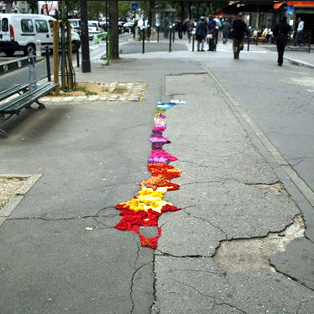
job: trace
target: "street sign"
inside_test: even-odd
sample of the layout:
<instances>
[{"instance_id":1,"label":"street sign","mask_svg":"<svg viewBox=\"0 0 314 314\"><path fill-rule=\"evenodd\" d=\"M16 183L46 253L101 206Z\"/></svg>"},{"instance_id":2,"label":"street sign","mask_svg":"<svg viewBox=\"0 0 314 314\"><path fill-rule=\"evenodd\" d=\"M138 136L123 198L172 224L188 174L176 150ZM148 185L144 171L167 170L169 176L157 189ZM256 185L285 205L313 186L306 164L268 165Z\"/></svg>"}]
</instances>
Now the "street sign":
<instances>
[{"instance_id":1,"label":"street sign","mask_svg":"<svg viewBox=\"0 0 314 314\"><path fill-rule=\"evenodd\" d=\"M139 7L139 4L135 2L131 3L131 11L134 11L132 12L137 11L138 11Z\"/></svg>"}]
</instances>

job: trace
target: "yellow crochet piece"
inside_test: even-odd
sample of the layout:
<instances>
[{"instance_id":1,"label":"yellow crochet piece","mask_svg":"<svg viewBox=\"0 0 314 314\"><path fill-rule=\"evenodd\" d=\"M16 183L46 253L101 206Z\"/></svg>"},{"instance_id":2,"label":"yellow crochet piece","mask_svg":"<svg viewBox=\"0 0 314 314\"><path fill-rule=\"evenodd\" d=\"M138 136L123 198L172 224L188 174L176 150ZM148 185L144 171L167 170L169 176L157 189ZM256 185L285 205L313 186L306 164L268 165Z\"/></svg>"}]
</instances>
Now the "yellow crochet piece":
<instances>
[{"instance_id":1,"label":"yellow crochet piece","mask_svg":"<svg viewBox=\"0 0 314 314\"><path fill-rule=\"evenodd\" d=\"M147 211L151 209L159 213L161 213L162 207L168 204L172 206L172 204L167 202L163 201L163 197L164 195L167 191L167 187L161 187L154 190L150 188L142 187L142 190L138 192L139 195L130 200L129 201L120 203L120 205L125 206L123 205L129 206L130 210L138 211L142 210Z\"/></svg>"}]
</instances>

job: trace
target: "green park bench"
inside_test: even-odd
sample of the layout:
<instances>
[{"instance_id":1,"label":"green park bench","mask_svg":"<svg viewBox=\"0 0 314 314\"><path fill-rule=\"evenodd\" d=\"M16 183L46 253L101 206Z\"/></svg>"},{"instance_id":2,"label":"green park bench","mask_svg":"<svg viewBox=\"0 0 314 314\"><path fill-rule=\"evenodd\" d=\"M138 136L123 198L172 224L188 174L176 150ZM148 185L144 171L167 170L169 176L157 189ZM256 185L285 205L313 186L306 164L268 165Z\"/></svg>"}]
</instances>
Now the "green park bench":
<instances>
[{"instance_id":1,"label":"green park bench","mask_svg":"<svg viewBox=\"0 0 314 314\"><path fill-rule=\"evenodd\" d=\"M14 95L14 94L18 94L18 96L13 98L2 104L0 104L0 121L5 121L14 115L19 115L20 111L25 108L30 108L31 104L35 102L39 105L39 109L41 108L45 108L45 105L43 103L39 102L39 98L45 96L58 87L57 83L48 82L34 87L35 88L30 89L28 84L17 84L7 89L0 91L0 101L2 101ZM0 136L4 137L8 134L2 129L0 129Z\"/></svg>"},{"instance_id":2,"label":"green park bench","mask_svg":"<svg viewBox=\"0 0 314 314\"><path fill-rule=\"evenodd\" d=\"M20 93L25 92L28 87L28 84L14 84L14 85L4 90L1 90L0 93L0 101L2 101L13 95L17 93L22 94Z\"/></svg>"}]
</instances>

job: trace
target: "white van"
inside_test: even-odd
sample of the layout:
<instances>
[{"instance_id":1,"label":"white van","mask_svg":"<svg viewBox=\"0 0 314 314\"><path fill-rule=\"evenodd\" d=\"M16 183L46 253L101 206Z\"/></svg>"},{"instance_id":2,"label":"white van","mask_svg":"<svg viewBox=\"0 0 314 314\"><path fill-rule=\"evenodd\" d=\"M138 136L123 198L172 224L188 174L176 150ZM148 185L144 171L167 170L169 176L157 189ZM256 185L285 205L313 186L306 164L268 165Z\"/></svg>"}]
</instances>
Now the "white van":
<instances>
[{"instance_id":1,"label":"white van","mask_svg":"<svg viewBox=\"0 0 314 314\"><path fill-rule=\"evenodd\" d=\"M49 50L52 50L53 44L53 24L54 18L46 15L30 14L22 14L0 13L0 51L4 52L8 56L12 56L17 51L23 51L26 56L31 52L35 55L36 51L36 42L40 40L43 49L48 45ZM72 31L71 33L72 41L72 46L74 53L80 48L80 37L76 32Z\"/></svg>"}]
</instances>

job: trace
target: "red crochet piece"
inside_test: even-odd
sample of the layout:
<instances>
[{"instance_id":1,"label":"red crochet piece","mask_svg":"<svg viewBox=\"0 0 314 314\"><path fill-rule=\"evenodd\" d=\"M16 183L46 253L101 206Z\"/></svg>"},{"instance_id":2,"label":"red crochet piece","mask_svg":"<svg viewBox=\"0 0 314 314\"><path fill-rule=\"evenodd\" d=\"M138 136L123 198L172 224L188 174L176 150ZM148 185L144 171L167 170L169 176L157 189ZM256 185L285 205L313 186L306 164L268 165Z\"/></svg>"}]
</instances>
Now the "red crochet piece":
<instances>
[{"instance_id":1,"label":"red crochet piece","mask_svg":"<svg viewBox=\"0 0 314 314\"><path fill-rule=\"evenodd\" d=\"M181 210L177 207L172 205L167 204L162 207L161 213L156 212L151 209L147 211L136 211L130 210L128 205L121 205L119 204L115 207L121 211L120 216L122 216L121 220L115 227L116 229L124 231L133 231L139 235L142 247L148 247L156 250L158 240L161 234L161 228L159 227L157 228L158 236L151 238L146 238L140 234L139 229L140 227L144 226L148 227L153 226L158 226L158 219L162 212Z\"/></svg>"}]
</instances>

